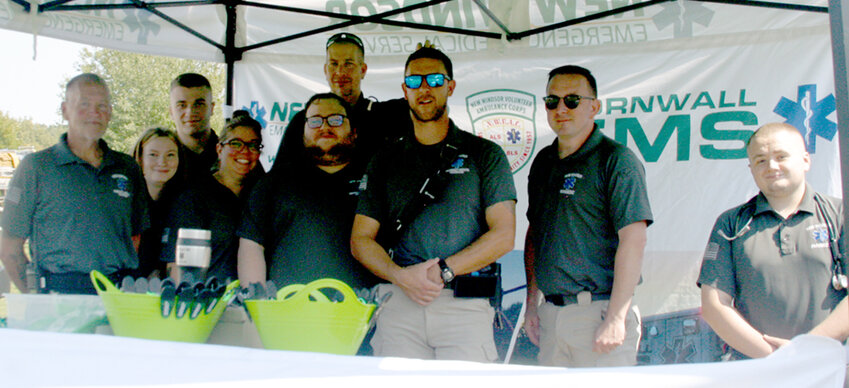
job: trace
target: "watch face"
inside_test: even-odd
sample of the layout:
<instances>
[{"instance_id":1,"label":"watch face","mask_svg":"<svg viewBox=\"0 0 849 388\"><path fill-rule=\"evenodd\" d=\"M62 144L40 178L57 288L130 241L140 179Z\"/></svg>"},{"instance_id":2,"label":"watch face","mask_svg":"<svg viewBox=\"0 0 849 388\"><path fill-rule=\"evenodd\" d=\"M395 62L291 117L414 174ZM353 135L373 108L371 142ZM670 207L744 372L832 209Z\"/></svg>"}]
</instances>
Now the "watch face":
<instances>
[{"instance_id":1,"label":"watch face","mask_svg":"<svg viewBox=\"0 0 849 388\"><path fill-rule=\"evenodd\" d=\"M454 273L448 268L444 268L441 273L443 281L447 283L448 282L452 281L454 277Z\"/></svg>"}]
</instances>

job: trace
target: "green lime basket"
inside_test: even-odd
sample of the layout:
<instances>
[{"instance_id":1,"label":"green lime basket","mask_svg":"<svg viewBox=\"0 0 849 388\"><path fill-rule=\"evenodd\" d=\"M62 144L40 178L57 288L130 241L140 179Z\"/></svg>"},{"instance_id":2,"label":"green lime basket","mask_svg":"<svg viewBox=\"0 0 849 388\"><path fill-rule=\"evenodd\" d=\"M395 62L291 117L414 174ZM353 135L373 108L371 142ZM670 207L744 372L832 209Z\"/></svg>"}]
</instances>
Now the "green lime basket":
<instances>
[{"instance_id":1,"label":"green lime basket","mask_svg":"<svg viewBox=\"0 0 849 388\"><path fill-rule=\"evenodd\" d=\"M352 289L345 283L335 279L325 278L311 282L307 285L295 284L280 289L277 294L277 300L247 300L246 306L257 328L261 341L266 349L318 352L345 355L355 355L369 328L369 321L376 306L360 301ZM331 302L320 289L336 289L344 298L341 302Z\"/></svg>"},{"instance_id":2,"label":"green lime basket","mask_svg":"<svg viewBox=\"0 0 849 388\"><path fill-rule=\"evenodd\" d=\"M120 336L149 339L197 343L205 343L229 302L235 295L235 291L239 284L238 280L231 283L226 287L226 291L214 308L209 314L202 312L194 319L190 319L188 314L178 319L174 308L168 317L162 317L160 306L160 296L155 294L127 293L121 291L104 275L97 271L92 271L90 275L93 284L103 303L111 327L115 335Z\"/></svg>"}]
</instances>

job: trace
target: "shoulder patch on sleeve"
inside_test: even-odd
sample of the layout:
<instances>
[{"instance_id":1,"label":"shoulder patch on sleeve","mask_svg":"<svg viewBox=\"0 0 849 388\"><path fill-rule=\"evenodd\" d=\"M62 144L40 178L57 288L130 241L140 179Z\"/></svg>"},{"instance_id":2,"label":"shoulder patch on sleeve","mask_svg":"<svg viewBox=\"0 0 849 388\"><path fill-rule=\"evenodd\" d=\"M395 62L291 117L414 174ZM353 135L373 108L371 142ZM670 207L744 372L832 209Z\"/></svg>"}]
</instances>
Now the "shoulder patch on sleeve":
<instances>
[{"instance_id":1,"label":"shoulder patch on sleeve","mask_svg":"<svg viewBox=\"0 0 849 388\"><path fill-rule=\"evenodd\" d=\"M715 260L717 257L719 249L719 244L715 242L709 242L707 246L706 250L704 254L704 259L707 260Z\"/></svg>"}]
</instances>

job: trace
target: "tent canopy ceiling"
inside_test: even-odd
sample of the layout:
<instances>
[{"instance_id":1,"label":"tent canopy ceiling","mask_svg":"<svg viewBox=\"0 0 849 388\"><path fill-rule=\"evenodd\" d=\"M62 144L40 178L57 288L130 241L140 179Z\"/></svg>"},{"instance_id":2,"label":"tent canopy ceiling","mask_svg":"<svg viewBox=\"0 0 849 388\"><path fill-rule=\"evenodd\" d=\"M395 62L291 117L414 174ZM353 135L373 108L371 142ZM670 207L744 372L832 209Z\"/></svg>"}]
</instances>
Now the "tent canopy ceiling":
<instances>
[{"instance_id":1,"label":"tent canopy ceiling","mask_svg":"<svg viewBox=\"0 0 849 388\"><path fill-rule=\"evenodd\" d=\"M532 1L476 0L386 1L377 3L387 6L386 10L373 7L371 3L359 4L356 0L348 6L344 1L317 2L217 0L157 1L141 1L55 0L39 4L36 13L41 14L88 11L108 11L136 9L161 19L198 38L222 54L224 62L231 63L240 59L245 52L357 25L371 24L512 41L538 34L625 13L677 0L613 1L611 9L602 4L594 10L567 11L563 1ZM247 15L290 13L304 15L304 25L292 31L282 25L274 37L249 39L247 33L239 28L250 29L251 19L239 20L240 9ZM828 13L828 7L823 5L824 1L685 0L694 3L717 3L821 13ZM462 7L464 11L472 11L481 15L485 29L441 25L428 17L418 22L413 12L438 9L434 14L445 15ZM534 20L533 26L511 23L511 15L521 8L545 7L562 8L551 20ZM205 32L205 23L194 23L201 19L195 15L199 10L211 7L219 8L214 12L223 23L218 23L218 31ZM191 9L189 20L181 20L168 10L186 8ZM20 6L24 12L32 13L32 4L25 0L8 0ZM239 44L239 36L244 41L254 40L255 42ZM281 5L297 3L302 6Z\"/></svg>"}]
</instances>

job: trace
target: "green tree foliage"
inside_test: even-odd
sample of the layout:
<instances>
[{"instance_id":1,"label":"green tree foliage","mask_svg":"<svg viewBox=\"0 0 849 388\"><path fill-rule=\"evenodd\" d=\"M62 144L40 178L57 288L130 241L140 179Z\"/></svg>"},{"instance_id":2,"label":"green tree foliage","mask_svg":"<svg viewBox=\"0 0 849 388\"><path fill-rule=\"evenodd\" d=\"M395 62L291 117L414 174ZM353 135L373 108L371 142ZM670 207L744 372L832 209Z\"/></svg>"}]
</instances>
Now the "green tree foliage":
<instances>
[{"instance_id":1,"label":"green tree foliage","mask_svg":"<svg viewBox=\"0 0 849 388\"><path fill-rule=\"evenodd\" d=\"M31 146L38 150L46 148L56 143L60 135L66 131L63 125L45 125L33 122L31 119L20 119L14 118L5 113L0 110L0 149L13 149Z\"/></svg>"},{"instance_id":2,"label":"green tree foliage","mask_svg":"<svg viewBox=\"0 0 849 388\"><path fill-rule=\"evenodd\" d=\"M130 153L139 135L148 127L157 126L174 129L169 112L169 90L171 81L179 74L193 72L205 75L211 81L216 108L212 120L212 128L221 128L224 122L222 111L225 95L225 69L222 64L174 58L131 53L107 49L83 49L80 54L79 71L96 73L105 79L110 88L113 104L112 121L104 138L113 149Z\"/></svg>"}]
</instances>

